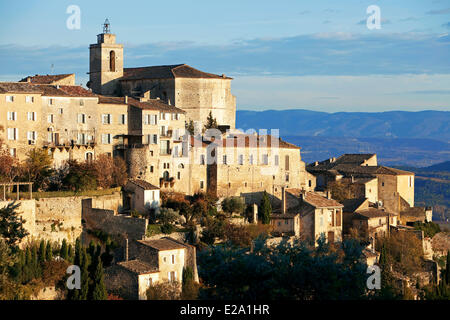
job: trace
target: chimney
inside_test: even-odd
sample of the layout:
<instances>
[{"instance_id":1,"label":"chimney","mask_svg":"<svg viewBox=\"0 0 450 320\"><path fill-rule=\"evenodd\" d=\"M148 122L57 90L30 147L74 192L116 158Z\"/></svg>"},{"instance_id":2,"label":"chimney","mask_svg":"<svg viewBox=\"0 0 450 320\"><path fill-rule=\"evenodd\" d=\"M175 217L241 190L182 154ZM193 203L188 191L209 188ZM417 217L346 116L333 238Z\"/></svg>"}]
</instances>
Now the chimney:
<instances>
[{"instance_id":1,"label":"chimney","mask_svg":"<svg viewBox=\"0 0 450 320\"><path fill-rule=\"evenodd\" d=\"M128 104L128 97L129 96L125 95L124 100L125 104Z\"/></svg>"},{"instance_id":2,"label":"chimney","mask_svg":"<svg viewBox=\"0 0 450 320\"><path fill-rule=\"evenodd\" d=\"M287 210L286 201L286 192L285 187L282 187L282 195L281 212L282 214L286 214L286 208Z\"/></svg>"},{"instance_id":3,"label":"chimney","mask_svg":"<svg viewBox=\"0 0 450 320\"><path fill-rule=\"evenodd\" d=\"M124 252L124 261L128 261L128 252L129 248L128 243L128 238L125 239Z\"/></svg>"}]
</instances>

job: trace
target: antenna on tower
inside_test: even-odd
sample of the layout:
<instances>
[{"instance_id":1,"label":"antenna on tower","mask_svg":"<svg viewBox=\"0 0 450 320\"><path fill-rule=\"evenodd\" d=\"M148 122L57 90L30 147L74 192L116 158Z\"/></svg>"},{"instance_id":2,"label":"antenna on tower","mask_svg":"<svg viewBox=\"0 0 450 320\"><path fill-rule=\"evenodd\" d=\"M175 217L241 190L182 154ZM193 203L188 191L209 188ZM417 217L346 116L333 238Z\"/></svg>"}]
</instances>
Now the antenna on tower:
<instances>
[{"instance_id":1,"label":"antenna on tower","mask_svg":"<svg viewBox=\"0 0 450 320\"><path fill-rule=\"evenodd\" d=\"M103 33L106 34L110 33L110 23L108 19L106 18L104 23L103 26Z\"/></svg>"}]
</instances>

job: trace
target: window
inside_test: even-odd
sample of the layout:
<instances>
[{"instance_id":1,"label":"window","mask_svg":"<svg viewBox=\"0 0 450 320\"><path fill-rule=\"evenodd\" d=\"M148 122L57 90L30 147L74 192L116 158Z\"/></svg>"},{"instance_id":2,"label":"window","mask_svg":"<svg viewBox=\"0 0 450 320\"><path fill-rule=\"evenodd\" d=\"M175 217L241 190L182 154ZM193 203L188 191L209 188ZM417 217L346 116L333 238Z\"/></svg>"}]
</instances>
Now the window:
<instances>
[{"instance_id":1,"label":"window","mask_svg":"<svg viewBox=\"0 0 450 320\"><path fill-rule=\"evenodd\" d=\"M177 174L177 179L180 180L181 178L181 174L179 171Z\"/></svg>"},{"instance_id":2,"label":"window","mask_svg":"<svg viewBox=\"0 0 450 320\"><path fill-rule=\"evenodd\" d=\"M85 158L86 162L91 163L93 159L93 154L92 152L88 152L85 154Z\"/></svg>"},{"instance_id":3,"label":"window","mask_svg":"<svg viewBox=\"0 0 450 320\"><path fill-rule=\"evenodd\" d=\"M253 155L250 155L249 162L252 166L253 164Z\"/></svg>"},{"instance_id":4,"label":"window","mask_svg":"<svg viewBox=\"0 0 450 320\"><path fill-rule=\"evenodd\" d=\"M54 99L49 99L48 102L49 105L54 105Z\"/></svg>"},{"instance_id":5,"label":"window","mask_svg":"<svg viewBox=\"0 0 450 320\"><path fill-rule=\"evenodd\" d=\"M157 123L157 115L145 114L144 117L144 124L147 125L156 125Z\"/></svg>"},{"instance_id":6,"label":"window","mask_svg":"<svg viewBox=\"0 0 450 320\"><path fill-rule=\"evenodd\" d=\"M36 112L27 112L27 119L30 121L36 121Z\"/></svg>"},{"instance_id":7,"label":"window","mask_svg":"<svg viewBox=\"0 0 450 320\"><path fill-rule=\"evenodd\" d=\"M58 112L61 116L63 113L63 108L59 108L58 111Z\"/></svg>"},{"instance_id":8,"label":"window","mask_svg":"<svg viewBox=\"0 0 450 320\"><path fill-rule=\"evenodd\" d=\"M111 114L102 114L102 123L105 124L110 124L111 122Z\"/></svg>"},{"instance_id":9,"label":"window","mask_svg":"<svg viewBox=\"0 0 450 320\"><path fill-rule=\"evenodd\" d=\"M48 114L47 117L47 122L49 123L53 123L54 121L54 115L52 114Z\"/></svg>"},{"instance_id":10,"label":"window","mask_svg":"<svg viewBox=\"0 0 450 320\"><path fill-rule=\"evenodd\" d=\"M308 180L308 186L311 187L312 185L312 181L310 180Z\"/></svg>"},{"instance_id":11,"label":"window","mask_svg":"<svg viewBox=\"0 0 450 320\"><path fill-rule=\"evenodd\" d=\"M123 125L127 124L127 115L125 114L121 114L119 120L120 118L119 123Z\"/></svg>"},{"instance_id":12,"label":"window","mask_svg":"<svg viewBox=\"0 0 450 320\"><path fill-rule=\"evenodd\" d=\"M86 115L84 114L78 114L78 123L82 123L82 124L86 123Z\"/></svg>"},{"instance_id":13,"label":"window","mask_svg":"<svg viewBox=\"0 0 450 320\"><path fill-rule=\"evenodd\" d=\"M13 102L14 101L14 97L12 96L6 96L6 102Z\"/></svg>"},{"instance_id":14,"label":"window","mask_svg":"<svg viewBox=\"0 0 450 320\"><path fill-rule=\"evenodd\" d=\"M154 171L154 166L150 166L150 172L153 173Z\"/></svg>"},{"instance_id":15,"label":"window","mask_svg":"<svg viewBox=\"0 0 450 320\"><path fill-rule=\"evenodd\" d=\"M200 181L200 189L203 189L204 187L204 181Z\"/></svg>"},{"instance_id":16,"label":"window","mask_svg":"<svg viewBox=\"0 0 450 320\"><path fill-rule=\"evenodd\" d=\"M384 182L382 182L382 187L384 187Z\"/></svg>"},{"instance_id":17,"label":"window","mask_svg":"<svg viewBox=\"0 0 450 320\"><path fill-rule=\"evenodd\" d=\"M152 283L152 278L148 278L147 282L147 286L150 287L151 287L153 282Z\"/></svg>"},{"instance_id":18,"label":"window","mask_svg":"<svg viewBox=\"0 0 450 320\"><path fill-rule=\"evenodd\" d=\"M48 132L47 139L48 142L51 143L53 142L53 133L52 132Z\"/></svg>"},{"instance_id":19,"label":"window","mask_svg":"<svg viewBox=\"0 0 450 320\"><path fill-rule=\"evenodd\" d=\"M116 58L115 55L115 51L110 51L110 72L113 72L117 71L115 69L115 62Z\"/></svg>"},{"instance_id":20,"label":"window","mask_svg":"<svg viewBox=\"0 0 450 320\"><path fill-rule=\"evenodd\" d=\"M244 156L243 155L239 155L239 165L243 165L244 163Z\"/></svg>"},{"instance_id":21,"label":"window","mask_svg":"<svg viewBox=\"0 0 450 320\"><path fill-rule=\"evenodd\" d=\"M412 187L412 178L413 177L409 176L409 187Z\"/></svg>"},{"instance_id":22,"label":"window","mask_svg":"<svg viewBox=\"0 0 450 320\"><path fill-rule=\"evenodd\" d=\"M102 144L111 144L111 134L102 134Z\"/></svg>"},{"instance_id":23,"label":"window","mask_svg":"<svg viewBox=\"0 0 450 320\"><path fill-rule=\"evenodd\" d=\"M286 182L289 182L289 174L286 174L286 178L285 176Z\"/></svg>"},{"instance_id":24,"label":"window","mask_svg":"<svg viewBox=\"0 0 450 320\"><path fill-rule=\"evenodd\" d=\"M225 164L226 166L227 162L227 156L225 155L223 155L223 164Z\"/></svg>"},{"instance_id":25,"label":"window","mask_svg":"<svg viewBox=\"0 0 450 320\"><path fill-rule=\"evenodd\" d=\"M83 145L86 144L86 137L85 133L78 133L77 136L77 144Z\"/></svg>"},{"instance_id":26,"label":"window","mask_svg":"<svg viewBox=\"0 0 450 320\"><path fill-rule=\"evenodd\" d=\"M288 225L289 223L289 221L287 220L285 220L285 224Z\"/></svg>"},{"instance_id":27,"label":"window","mask_svg":"<svg viewBox=\"0 0 450 320\"><path fill-rule=\"evenodd\" d=\"M175 264L175 255L172 255L172 264Z\"/></svg>"},{"instance_id":28,"label":"window","mask_svg":"<svg viewBox=\"0 0 450 320\"><path fill-rule=\"evenodd\" d=\"M268 154L264 154L263 157L263 163L264 165L268 165Z\"/></svg>"},{"instance_id":29,"label":"window","mask_svg":"<svg viewBox=\"0 0 450 320\"><path fill-rule=\"evenodd\" d=\"M205 165L205 155L200 155L200 163L201 165Z\"/></svg>"},{"instance_id":30,"label":"window","mask_svg":"<svg viewBox=\"0 0 450 320\"><path fill-rule=\"evenodd\" d=\"M80 106L84 106L84 101L85 100L81 99L80 99L79 103L80 101Z\"/></svg>"},{"instance_id":31,"label":"window","mask_svg":"<svg viewBox=\"0 0 450 320\"><path fill-rule=\"evenodd\" d=\"M26 96L26 103L33 103L34 101L34 97L30 96Z\"/></svg>"},{"instance_id":32,"label":"window","mask_svg":"<svg viewBox=\"0 0 450 320\"><path fill-rule=\"evenodd\" d=\"M289 160L289 156L286 155L285 158L285 170L288 171L289 171L289 167L290 165Z\"/></svg>"},{"instance_id":33,"label":"window","mask_svg":"<svg viewBox=\"0 0 450 320\"><path fill-rule=\"evenodd\" d=\"M176 281L176 272L174 271L170 271L168 274L169 281L173 281L172 282Z\"/></svg>"},{"instance_id":34,"label":"window","mask_svg":"<svg viewBox=\"0 0 450 320\"><path fill-rule=\"evenodd\" d=\"M7 130L8 140L18 140L18 128L8 128Z\"/></svg>"},{"instance_id":35,"label":"window","mask_svg":"<svg viewBox=\"0 0 450 320\"><path fill-rule=\"evenodd\" d=\"M16 148L10 148L9 150L10 154L12 157L16 157Z\"/></svg>"},{"instance_id":36,"label":"window","mask_svg":"<svg viewBox=\"0 0 450 320\"><path fill-rule=\"evenodd\" d=\"M31 139L31 141L35 141L37 136L37 132L35 131L28 131L27 134L27 138L30 142Z\"/></svg>"},{"instance_id":37,"label":"window","mask_svg":"<svg viewBox=\"0 0 450 320\"><path fill-rule=\"evenodd\" d=\"M274 158L275 166L277 166L279 165L279 156L277 155L275 155L275 160Z\"/></svg>"},{"instance_id":38,"label":"window","mask_svg":"<svg viewBox=\"0 0 450 320\"><path fill-rule=\"evenodd\" d=\"M8 112L7 115L7 119L11 121L16 121L17 119L17 112Z\"/></svg>"},{"instance_id":39,"label":"window","mask_svg":"<svg viewBox=\"0 0 450 320\"><path fill-rule=\"evenodd\" d=\"M380 217L379 221L379 225L383 224L382 223L382 219Z\"/></svg>"},{"instance_id":40,"label":"window","mask_svg":"<svg viewBox=\"0 0 450 320\"><path fill-rule=\"evenodd\" d=\"M341 212L339 209L336 213L336 226L340 227L341 225Z\"/></svg>"}]
</instances>

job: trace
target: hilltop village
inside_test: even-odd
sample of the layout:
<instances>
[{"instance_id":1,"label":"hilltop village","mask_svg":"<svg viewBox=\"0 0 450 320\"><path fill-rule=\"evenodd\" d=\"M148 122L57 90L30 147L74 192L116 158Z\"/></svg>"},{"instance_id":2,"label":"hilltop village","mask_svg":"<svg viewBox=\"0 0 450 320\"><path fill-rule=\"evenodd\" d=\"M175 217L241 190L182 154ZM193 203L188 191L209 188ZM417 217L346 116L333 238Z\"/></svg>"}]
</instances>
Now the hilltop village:
<instances>
[{"instance_id":1,"label":"hilltop village","mask_svg":"<svg viewBox=\"0 0 450 320\"><path fill-rule=\"evenodd\" d=\"M432 223L432 208L414 206L414 173L378 165L376 154L346 154L309 164L302 161L300 148L281 139L275 130L244 132L235 128L236 100L231 91L231 77L200 71L186 64L125 68L123 47L105 24L104 30L90 46L88 89L76 85L75 74L28 76L17 82L0 82L0 136L3 159L8 159L0 173L0 208L10 208L12 202L20 205L16 208L27 234L20 241L21 249L37 241L51 242L50 250L63 260L61 244L79 249L90 244L88 251L95 255L95 243L99 244L97 258L103 257L105 291L122 299L146 299L156 294L151 288L164 282L186 284L187 275L196 286L202 283L199 252L207 246L229 242L252 247L257 239L264 239L266 245L275 246L281 243L301 241L314 248L326 244L334 247L348 239L357 239L362 245L362 263L370 266L381 263L388 237L413 237L419 245L422 268L410 276L394 273L403 291L411 290L414 298L419 299L418 286L439 283L441 266L436 262L430 235L419 227ZM38 297L56 299L61 294L56 290L39 291Z\"/></svg>"}]
</instances>

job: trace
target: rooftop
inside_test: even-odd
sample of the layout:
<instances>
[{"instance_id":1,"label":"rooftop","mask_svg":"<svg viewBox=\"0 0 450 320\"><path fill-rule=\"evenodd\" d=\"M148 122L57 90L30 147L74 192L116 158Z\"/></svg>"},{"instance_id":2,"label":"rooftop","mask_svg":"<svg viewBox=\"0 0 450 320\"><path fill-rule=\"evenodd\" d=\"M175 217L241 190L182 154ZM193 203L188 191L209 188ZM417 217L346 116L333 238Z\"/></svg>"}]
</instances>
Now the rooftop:
<instances>
[{"instance_id":1,"label":"rooftop","mask_svg":"<svg viewBox=\"0 0 450 320\"><path fill-rule=\"evenodd\" d=\"M35 76L29 76L22 79L18 82L28 82L34 84L51 84L55 82L74 75L75 74L70 74L46 75L40 75L36 74Z\"/></svg>"},{"instance_id":2,"label":"rooftop","mask_svg":"<svg viewBox=\"0 0 450 320\"><path fill-rule=\"evenodd\" d=\"M20 82L0 82L0 94L11 93L34 93L38 94L41 93L41 90L35 86L32 85L28 83Z\"/></svg>"},{"instance_id":3,"label":"rooftop","mask_svg":"<svg viewBox=\"0 0 450 320\"><path fill-rule=\"evenodd\" d=\"M123 76L121 80L156 79L190 78L220 79L233 79L222 75L222 76L214 74L204 72L194 68L186 64L179 64L175 65L151 66L146 67L124 68Z\"/></svg>"},{"instance_id":4,"label":"rooftop","mask_svg":"<svg viewBox=\"0 0 450 320\"><path fill-rule=\"evenodd\" d=\"M158 187L153 185L148 182L143 180L136 179L134 180L128 180L132 183L145 190L159 190L159 188Z\"/></svg>"},{"instance_id":5,"label":"rooftop","mask_svg":"<svg viewBox=\"0 0 450 320\"><path fill-rule=\"evenodd\" d=\"M365 202L369 200L366 198L354 198L352 199L347 199L343 201L343 207L344 205L343 211L346 212L354 212Z\"/></svg>"},{"instance_id":6,"label":"rooftop","mask_svg":"<svg viewBox=\"0 0 450 320\"><path fill-rule=\"evenodd\" d=\"M333 199L329 199L315 192L306 192L304 197L304 201L317 208L338 207L343 207L343 205L337 201Z\"/></svg>"},{"instance_id":7,"label":"rooftop","mask_svg":"<svg viewBox=\"0 0 450 320\"><path fill-rule=\"evenodd\" d=\"M170 238L166 237L161 239L155 240L139 240L138 242L142 244L153 248L159 251L173 250L180 249L184 249L187 247L186 246Z\"/></svg>"},{"instance_id":8,"label":"rooftop","mask_svg":"<svg viewBox=\"0 0 450 320\"><path fill-rule=\"evenodd\" d=\"M176 113L187 113L181 109L171 105L167 104L163 101L159 99L150 99L147 101L140 101L132 97L128 97L128 102L125 102L125 97L115 97L103 96L99 95L99 103L106 104L117 104L128 105L136 107L145 110L155 110Z\"/></svg>"},{"instance_id":9,"label":"rooftop","mask_svg":"<svg viewBox=\"0 0 450 320\"><path fill-rule=\"evenodd\" d=\"M389 215L393 216L397 214L388 212L375 208L372 208L371 206L371 208L360 210L359 209L356 213L355 211L356 216L357 216L364 219L368 219L382 217L386 217Z\"/></svg>"},{"instance_id":10,"label":"rooftop","mask_svg":"<svg viewBox=\"0 0 450 320\"><path fill-rule=\"evenodd\" d=\"M131 260L127 261L119 262L118 265L134 273L139 274L145 274L159 272L158 268L147 263L139 260Z\"/></svg>"}]
</instances>

